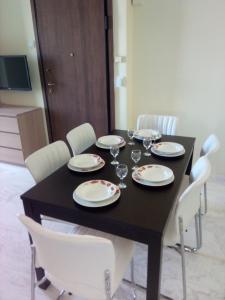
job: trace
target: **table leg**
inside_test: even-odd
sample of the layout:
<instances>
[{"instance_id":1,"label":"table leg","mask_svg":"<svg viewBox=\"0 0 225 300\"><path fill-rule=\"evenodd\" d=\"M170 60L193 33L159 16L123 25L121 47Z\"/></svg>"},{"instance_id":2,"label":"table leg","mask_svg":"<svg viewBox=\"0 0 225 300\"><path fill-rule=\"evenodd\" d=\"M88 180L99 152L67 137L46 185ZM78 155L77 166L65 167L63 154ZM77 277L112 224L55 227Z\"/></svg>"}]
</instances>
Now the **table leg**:
<instances>
[{"instance_id":1,"label":"table leg","mask_svg":"<svg viewBox=\"0 0 225 300\"><path fill-rule=\"evenodd\" d=\"M160 298L160 292L161 272L161 268L162 248L162 243L161 238L157 238L148 245L148 256L147 277L147 288L146 299L149 300L159 300Z\"/></svg>"},{"instance_id":2,"label":"table leg","mask_svg":"<svg viewBox=\"0 0 225 300\"><path fill-rule=\"evenodd\" d=\"M41 224L41 220L40 213L34 210L31 205L27 201L23 201L24 211L25 211L25 215L31 218L35 221ZM41 268L36 268L36 275L37 281L40 281L45 275L45 273L43 269ZM47 278L46 280L42 282L39 286L41 289L46 290L51 283ZM31 245L32 243L32 239L29 233L29 238Z\"/></svg>"}]
</instances>

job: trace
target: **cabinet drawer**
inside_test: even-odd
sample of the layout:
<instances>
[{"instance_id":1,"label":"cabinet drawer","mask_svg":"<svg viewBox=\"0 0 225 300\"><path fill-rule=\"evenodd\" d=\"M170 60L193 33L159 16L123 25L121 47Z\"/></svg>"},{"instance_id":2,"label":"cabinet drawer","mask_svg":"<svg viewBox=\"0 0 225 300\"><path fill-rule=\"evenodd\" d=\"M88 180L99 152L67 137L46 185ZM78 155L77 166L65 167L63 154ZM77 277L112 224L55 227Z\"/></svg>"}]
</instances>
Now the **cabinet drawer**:
<instances>
[{"instance_id":1,"label":"cabinet drawer","mask_svg":"<svg viewBox=\"0 0 225 300\"><path fill-rule=\"evenodd\" d=\"M18 164L22 164L23 166L24 162L23 155L22 151L14 149L7 148L1 147L0 148L0 161L12 163Z\"/></svg>"},{"instance_id":2,"label":"cabinet drawer","mask_svg":"<svg viewBox=\"0 0 225 300\"><path fill-rule=\"evenodd\" d=\"M0 146L2 146L17 149L22 149L20 137L18 134L10 133L0 132Z\"/></svg>"},{"instance_id":3,"label":"cabinet drawer","mask_svg":"<svg viewBox=\"0 0 225 300\"><path fill-rule=\"evenodd\" d=\"M0 116L0 125L1 131L9 132L14 133L19 133L19 130L17 120L16 118L13 118Z\"/></svg>"}]
</instances>

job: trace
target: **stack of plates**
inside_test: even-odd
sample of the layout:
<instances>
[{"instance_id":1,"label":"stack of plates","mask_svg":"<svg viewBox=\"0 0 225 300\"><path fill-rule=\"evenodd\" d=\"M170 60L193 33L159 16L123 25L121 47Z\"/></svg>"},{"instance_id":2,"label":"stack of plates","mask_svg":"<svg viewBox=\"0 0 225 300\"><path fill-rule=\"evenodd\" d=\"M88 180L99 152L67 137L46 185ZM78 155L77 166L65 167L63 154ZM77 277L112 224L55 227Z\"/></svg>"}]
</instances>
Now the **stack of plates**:
<instances>
[{"instance_id":1,"label":"stack of plates","mask_svg":"<svg viewBox=\"0 0 225 300\"><path fill-rule=\"evenodd\" d=\"M134 136L137 140L141 140L141 141L145 138L149 138L154 136L156 140L160 139L161 138L161 134L157 131L152 129L139 129L141 130L136 130L134 134Z\"/></svg>"},{"instance_id":2,"label":"stack of plates","mask_svg":"<svg viewBox=\"0 0 225 300\"><path fill-rule=\"evenodd\" d=\"M159 156L168 157L175 157L183 155L185 153L185 149L184 149L183 145L177 143L171 142L161 142L159 143L154 145L151 149L152 153L153 153Z\"/></svg>"},{"instance_id":3,"label":"stack of plates","mask_svg":"<svg viewBox=\"0 0 225 300\"><path fill-rule=\"evenodd\" d=\"M126 143L123 137L115 135L106 135L108 136L103 136L99 138L98 139L96 143L96 147L97 146L100 148L106 149L110 149L113 146L123 147Z\"/></svg>"},{"instance_id":4,"label":"stack of plates","mask_svg":"<svg viewBox=\"0 0 225 300\"><path fill-rule=\"evenodd\" d=\"M92 180L83 183L78 186L73 193L73 197L74 201L83 206L90 207L101 207L106 206L113 203L119 199L120 195L120 190L117 186L112 183L108 181L102 180Z\"/></svg>"},{"instance_id":5,"label":"stack of plates","mask_svg":"<svg viewBox=\"0 0 225 300\"><path fill-rule=\"evenodd\" d=\"M95 171L100 169L105 165L105 161L99 156L94 154L80 154L73 157L72 157L68 163L68 168L73 171L82 172L88 172Z\"/></svg>"},{"instance_id":6,"label":"stack of plates","mask_svg":"<svg viewBox=\"0 0 225 300\"><path fill-rule=\"evenodd\" d=\"M133 180L143 185L150 186L162 186L167 185L173 182L174 180L174 175L172 170L165 166L152 164L150 165L145 165L136 169L132 174L132 176Z\"/></svg>"}]
</instances>

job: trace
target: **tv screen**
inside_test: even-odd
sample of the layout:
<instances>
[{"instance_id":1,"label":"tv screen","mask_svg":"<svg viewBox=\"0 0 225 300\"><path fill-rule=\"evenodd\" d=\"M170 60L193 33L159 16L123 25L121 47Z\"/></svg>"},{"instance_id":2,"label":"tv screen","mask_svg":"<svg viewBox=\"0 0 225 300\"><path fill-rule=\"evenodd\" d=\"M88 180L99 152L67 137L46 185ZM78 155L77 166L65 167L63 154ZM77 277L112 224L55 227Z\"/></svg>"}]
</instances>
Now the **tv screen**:
<instances>
[{"instance_id":1,"label":"tv screen","mask_svg":"<svg viewBox=\"0 0 225 300\"><path fill-rule=\"evenodd\" d=\"M0 56L0 89L9 90L31 90L31 84L29 74L28 66L26 56L22 55L18 55L20 56Z\"/></svg>"}]
</instances>

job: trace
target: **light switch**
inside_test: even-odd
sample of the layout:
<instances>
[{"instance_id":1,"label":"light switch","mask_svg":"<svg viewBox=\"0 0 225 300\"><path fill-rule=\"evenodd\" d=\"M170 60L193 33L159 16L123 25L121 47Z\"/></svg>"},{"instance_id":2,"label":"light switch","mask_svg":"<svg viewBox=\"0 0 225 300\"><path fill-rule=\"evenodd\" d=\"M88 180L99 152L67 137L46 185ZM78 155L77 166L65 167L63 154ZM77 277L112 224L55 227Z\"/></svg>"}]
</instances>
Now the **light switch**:
<instances>
[{"instance_id":1,"label":"light switch","mask_svg":"<svg viewBox=\"0 0 225 300\"><path fill-rule=\"evenodd\" d=\"M114 62L117 63L126 63L127 61L127 60L126 56L115 56Z\"/></svg>"},{"instance_id":2,"label":"light switch","mask_svg":"<svg viewBox=\"0 0 225 300\"><path fill-rule=\"evenodd\" d=\"M28 42L28 45L29 49L35 49L36 48L36 44L35 40L32 40Z\"/></svg>"},{"instance_id":3,"label":"light switch","mask_svg":"<svg viewBox=\"0 0 225 300\"><path fill-rule=\"evenodd\" d=\"M126 87L126 82L127 84L126 79L126 77L122 77L118 76L117 78L116 76L115 83L115 87L118 88L122 87Z\"/></svg>"}]
</instances>

